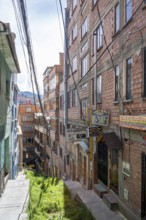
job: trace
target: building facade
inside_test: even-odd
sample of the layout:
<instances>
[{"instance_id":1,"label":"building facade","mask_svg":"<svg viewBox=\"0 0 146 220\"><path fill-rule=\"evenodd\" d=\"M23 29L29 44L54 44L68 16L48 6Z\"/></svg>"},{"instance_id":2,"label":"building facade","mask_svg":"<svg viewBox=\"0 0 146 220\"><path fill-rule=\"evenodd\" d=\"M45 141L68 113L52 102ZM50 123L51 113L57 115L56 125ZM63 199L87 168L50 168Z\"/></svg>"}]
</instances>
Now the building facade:
<instances>
[{"instance_id":1,"label":"building facade","mask_svg":"<svg viewBox=\"0 0 146 220\"><path fill-rule=\"evenodd\" d=\"M35 165L36 154L35 151L36 146L35 145L35 113L39 112L39 108L37 105L31 104L20 104L19 107L19 111L18 115L19 119L19 126L21 127L23 136L23 162L27 165L33 164Z\"/></svg>"},{"instance_id":2,"label":"building facade","mask_svg":"<svg viewBox=\"0 0 146 220\"><path fill-rule=\"evenodd\" d=\"M47 156L46 161L46 170L47 174L53 173L54 175L59 177L61 175L60 171L60 167L59 156L61 149L61 147L59 143L59 95L60 85L63 81L64 61L64 57L63 53L59 53L59 65L55 65L46 69L43 75L44 77L44 81L43 79L44 85L44 110L45 116L47 120L49 123L48 125L49 127L45 129L46 141L46 152Z\"/></svg>"},{"instance_id":3,"label":"building facade","mask_svg":"<svg viewBox=\"0 0 146 220\"><path fill-rule=\"evenodd\" d=\"M86 1L68 0L66 12L66 37L65 64L64 99L60 93L60 103L63 98L67 104L64 105L65 127L66 138L62 155L65 159L63 163L64 168L63 172L73 180L78 180L88 189L93 188L98 183L102 183L106 188L118 201L119 207L129 219L136 219L146 216L146 196L145 198L146 186L145 178L146 172L145 126L146 112L145 94L146 64L146 27L144 22L146 14L146 2L133 0L111 1L104 0Z\"/></svg>"},{"instance_id":4,"label":"building facade","mask_svg":"<svg viewBox=\"0 0 146 220\"><path fill-rule=\"evenodd\" d=\"M12 145L11 147L12 139L14 134L11 129L12 129L13 124L12 115L13 98L12 96L11 89L13 89L13 85L14 81L12 75L16 73L20 72L19 66L15 49L15 43L14 41L15 37L14 33L12 33L10 29L10 25L0 22L0 33L1 37L0 46L0 71L0 101L1 105L0 110L0 195L3 191L6 183L7 178L11 177L12 163L11 165L12 157Z\"/></svg>"}]
</instances>

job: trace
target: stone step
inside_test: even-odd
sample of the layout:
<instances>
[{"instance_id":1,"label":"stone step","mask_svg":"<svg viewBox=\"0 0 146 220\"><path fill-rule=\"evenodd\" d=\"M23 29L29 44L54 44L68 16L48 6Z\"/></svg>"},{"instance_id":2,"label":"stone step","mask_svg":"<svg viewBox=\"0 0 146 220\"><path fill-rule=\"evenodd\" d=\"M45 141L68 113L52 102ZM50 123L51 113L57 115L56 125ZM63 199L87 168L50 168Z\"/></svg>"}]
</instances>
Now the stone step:
<instances>
[{"instance_id":1,"label":"stone step","mask_svg":"<svg viewBox=\"0 0 146 220\"><path fill-rule=\"evenodd\" d=\"M98 183L100 184L94 184L93 189L96 194L99 194L97 195L101 198L103 198L103 194L107 193L107 190L102 184Z\"/></svg>"},{"instance_id":2,"label":"stone step","mask_svg":"<svg viewBox=\"0 0 146 220\"><path fill-rule=\"evenodd\" d=\"M108 207L112 210L114 210L118 209L118 203L116 199L109 193L103 195L103 200Z\"/></svg>"}]
</instances>

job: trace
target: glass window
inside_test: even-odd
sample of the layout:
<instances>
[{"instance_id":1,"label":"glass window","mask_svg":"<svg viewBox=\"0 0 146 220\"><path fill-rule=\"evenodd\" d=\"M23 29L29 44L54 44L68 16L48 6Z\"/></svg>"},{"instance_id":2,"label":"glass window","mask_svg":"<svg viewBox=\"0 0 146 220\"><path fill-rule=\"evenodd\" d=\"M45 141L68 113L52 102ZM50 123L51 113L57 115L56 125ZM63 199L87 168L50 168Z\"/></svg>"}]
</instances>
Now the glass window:
<instances>
[{"instance_id":1,"label":"glass window","mask_svg":"<svg viewBox=\"0 0 146 220\"><path fill-rule=\"evenodd\" d=\"M125 15L126 17L125 16L126 23L131 19L132 15L132 0L126 0L125 5Z\"/></svg>"},{"instance_id":2,"label":"glass window","mask_svg":"<svg viewBox=\"0 0 146 220\"><path fill-rule=\"evenodd\" d=\"M72 107L78 106L77 105L77 89L73 89L72 92Z\"/></svg>"},{"instance_id":3,"label":"glass window","mask_svg":"<svg viewBox=\"0 0 146 220\"><path fill-rule=\"evenodd\" d=\"M72 61L72 70L74 73L77 69L77 56L75 56Z\"/></svg>"},{"instance_id":4,"label":"glass window","mask_svg":"<svg viewBox=\"0 0 146 220\"><path fill-rule=\"evenodd\" d=\"M97 0L93 0L93 6L96 4Z\"/></svg>"},{"instance_id":5,"label":"glass window","mask_svg":"<svg viewBox=\"0 0 146 220\"><path fill-rule=\"evenodd\" d=\"M50 80L49 85L49 89L51 90L55 89L56 85L56 76L55 76Z\"/></svg>"},{"instance_id":6,"label":"glass window","mask_svg":"<svg viewBox=\"0 0 146 220\"><path fill-rule=\"evenodd\" d=\"M60 109L64 109L64 95L61 95L60 98Z\"/></svg>"},{"instance_id":7,"label":"glass window","mask_svg":"<svg viewBox=\"0 0 146 220\"><path fill-rule=\"evenodd\" d=\"M102 25L100 24L97 30L97 49L101 48L103 44L103 32Z\"/></svg>"},{"instance_id":8,"label":"glass window","mask_svg":"<svg viewBox=\"0 0 146 220\"><path fill-rule=\"evenodd\" d=\"M120 27L120 7L119 2L115 7L115 32L117 33L119 31Z\"/></svg>"},{"instance_id":9,"label":"glass window","mask_svg":"<svg viewBox=\"0 0 146 220\"><path fill-rule=\"evenodd\" d=\"M81 33L82 39L84 37L88 30L87 19L88 18L86 18L83 23L81 29Z\"/></svg>"},{"instance_id":10,"label":"glass window","mask_svg":"<svg viewBox=\"0 0 146 220\"><path fill-rule=\"evenodd\" d=\"M26 112L31 112L31 107L26 107Z\"/></svg>"},{"instance_id":11,"label":"glass window","mask_svg":"<svg viewBox=\"0 0 146 220\"><path fill-rule=\"evenodd\" d=\"M119 73L120 73L119 69L119 65L118 64L115 68L115 101L118 101L119 94L118 96L119 92Z\"/></svg>"},{"instance_id":12,"label":"glass window","mask_svg":"<svg viewBox=\"0 0 146 220\"><path fill-rule=\"evenodd\" d=\"M72 40L74 41L77 36L77 23L72 30Z\"/></svg>"},{"instance_id":13,"label":"glass window","mask_svg":"<svg viewBox=\"0 0 146 220\"><path fill-rule=\"evenodd\" d=\"M81 100L81 119L84 119L82 120L86 119L87 103L87 99L83 99L85 100Z\"/></svg>"},{"instance_id":14,"label":"glass window","mask_svg":"<svg viewBox=\"0 0 146 220\"><path fill-rule=\"evenodd\" d=\"M88 54L82 59L81 64L81 76L82 78L85 74L86 76L86 74L88 70Z\"/></svg>"},{"instance_id":15,"label":"glass window","mask_svg":"<svg viewBox=\"0 0 146 220\"><path fill-rule=\"evenodd\" d=\"M73 12L77 4L77 0L72 0L72 4Z\"/></svg>"},{"instance_id":16,"label":"glass window","mask_svg":"<svg viewBox=\"0 0 146 220\"><path fill-rule=\"evenodd\" d=\"M101 76L100 74L97 78L97 103L101 103L101 97L102 93L101 95L102 91L101 80Z\"/></svg>"},{"instance_id":17,"label":"glass window","mask_svg":"<svg viewBox=\"0 0 146 220\"><path fill-rule=\"evenodd\" d=\"M132 99L132 58L130 58L126 60L126 100L128 100Z\"/></svg>"}]
</instances>

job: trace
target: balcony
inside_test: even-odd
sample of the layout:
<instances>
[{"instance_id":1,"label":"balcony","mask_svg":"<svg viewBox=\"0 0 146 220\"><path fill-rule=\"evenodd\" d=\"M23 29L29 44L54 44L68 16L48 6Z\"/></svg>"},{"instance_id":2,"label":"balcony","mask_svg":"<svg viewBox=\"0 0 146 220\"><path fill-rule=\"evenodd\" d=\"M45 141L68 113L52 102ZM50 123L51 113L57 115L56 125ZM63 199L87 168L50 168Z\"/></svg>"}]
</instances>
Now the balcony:
<instances>
[{"instance_id":1,"label":"balcony","mask_svg":"<svg viewBox=\"0 0 146 220\"><path fill-rule=\"evenodd\" d=\"M134 116L130 115L120 115L119 120L119 126L121 127L134 129L139 130L146 131L146 115L138 115Z\"/></svg>"},{"instance_id":2,"label":"balcony","mask_svg":"<svg viewBox=\"0 0 146 220\"><path fill-rule=\"evenodd\" d=\"M44 147L41 140L36 136L35 137L35 142L39 144L42 148Z\"/></svg>"}]
</instances>

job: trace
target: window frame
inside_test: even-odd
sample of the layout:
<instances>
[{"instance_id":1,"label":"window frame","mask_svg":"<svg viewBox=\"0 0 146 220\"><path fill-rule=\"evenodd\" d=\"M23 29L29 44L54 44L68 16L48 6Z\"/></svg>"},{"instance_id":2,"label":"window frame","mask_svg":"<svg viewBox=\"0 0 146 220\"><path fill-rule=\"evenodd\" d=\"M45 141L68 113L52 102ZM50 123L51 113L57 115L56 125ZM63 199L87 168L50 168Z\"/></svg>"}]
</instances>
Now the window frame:
<instances>
[{"instance_id":1,"label":"window frame","mask_svg":"<svg viewBox=\"0 0 146 220\"><path fill-rule=\"evenodd\" d=\"M120 2L118 2L115 6L115 33L117 33L120 29ZM118 25L117 23L118 21ZM119 8L117 8L117 7L118 7ZM118 9L118 12L117 10Z\"/></svg>"},{"instance_id":2,"label":"window frame","mask_svg":"<svg viewBox=\"0 0 146 220\"><path fill-rule=\"evenodd\" d=\"M89 54L88 53L82 58L81 63L81 78L82 78L87 74L89 67L88 69L89 62L88 64L89 60Z\"/></svg>"},{"instance_id":3,"label":"window frame","mask_svg":"<svg viewBox=\"0 0 146 220\"><path fill-rule=\"evenodd\" d=\"M87 118L86 112L87 114L86 110L87 112L87 99L82 99L81 102L81 106L80 104L81 107L80 112L81 116L81 120L83 120ZM85 106L84 107L84 105L85 105Z\"/></svg>"},{"instance_id":4,"label":"window frame","mask_svg":"<svg viewBox=\"0 0 146 220\"><path fill-rule=\"evenodd\" d=\"M120 79L119 81L120 73L120 67L121 66L117 65L115 67L115 102L118 102L119 100L119 85Z\"/></svg>"},{"instance_id":5,"label":"window frame","mask_svg":"<svg viewBox=\"0 0 146 220\"><path fill-rule=\"evenodd\" d=\"M126 94L125 98L127 99L125 100L132 100L132 59L130 56L127 60L126 58L126 93L124 94ZM128 61L130 61L130 75L129 72L129 66ZM130 81L127 79L130 78Z\"/></svg>"},{"instance_id":6,"label":"window frame","mask_svg":"<svg viewBox=\"0 0 146 220\"><path fill-rule=\"evenodd\" d=\"M125 23L128 23L132 17L132 10L133 6L132 8L133 4L132 6L132 0L125 0ZM129 3L131 4L130 11L130 16L128 15L129 11L128 9L129 5L128 7ZM128 1L129 1L129 2L128 3Z\"/></svg>"},{"instance_id":7,"label":"window frame","mask_svg":"<svg viewBox=\"0 0 146 220\"><path fill-rule=\"evenodd\" d=\"M74 74L77 70L77 55L75 55L72 60L72 70Z\"/></svg>"},{"instance_id":8,"label":"window frame","mask_svg":"<svg viewBox=\"0 0 146 220\"><path fill-rule=\"evenodd\" d=\"M72 107L76 107L77 105L77 89L73 89L72 92Z\"/></svg>"},{"instance_id":9,"label":"window frame","mask_svg":"<svg viewBox=\"0 0 146 220\"><path fill-rule=\"evenodd\" d=\"M77 37L77 23L76 23L73 28L72 31L72 41L76 41L75 40Z\"/></svg>"},{"instance_id":10,"label":"window frame","mask_svg":"<svg viewBox=\"0 0 146 220\"><path fill-rule=\"evenodd\" d=\"M87 34L88 30L88 21L87 17L86 17L82 24L81 29L81 38L83 39L86 34Z\"/></svg>"},{"instance_id":11,"label":"window frame","mask_svg":"<svg viewBox=\"0 0 146 220\"><path fill-rule=\"evenodd\" d=\"M98 75L96 79L96 92L97 90L96 94L97 98L96 96L96 103L99 104L102 102L102 75ZM98 83L100 83L99 87L98 88Z\"/></svg>"}]
</instances>

